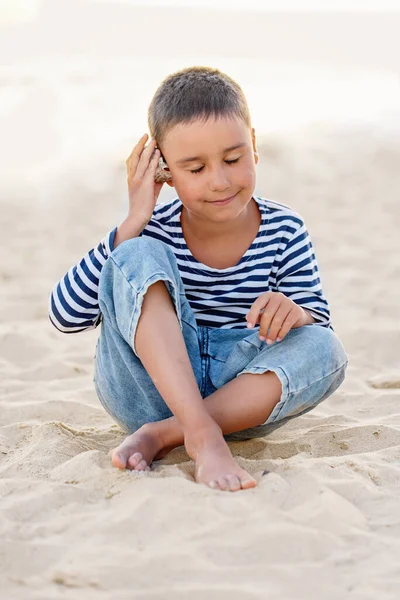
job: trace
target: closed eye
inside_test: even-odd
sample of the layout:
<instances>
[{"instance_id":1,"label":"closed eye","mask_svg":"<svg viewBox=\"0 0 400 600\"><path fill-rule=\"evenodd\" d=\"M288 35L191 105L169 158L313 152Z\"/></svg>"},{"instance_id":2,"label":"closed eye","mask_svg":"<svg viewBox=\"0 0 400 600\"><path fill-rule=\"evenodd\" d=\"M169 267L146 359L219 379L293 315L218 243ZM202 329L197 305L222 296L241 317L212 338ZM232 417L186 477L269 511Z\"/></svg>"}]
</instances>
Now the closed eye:
<instances>
[{"instance_id":1,"label":"closed eye","mask_svg":"<svg viewBox=\"0 0 400 600\"><path fill-rule=\"evenodd\" d=\"M232 160L226 160L225 162L228 164L233 164L238 162L240 158L239 156L239 158ZM191 170L190 172L195 174L200 173L203 169L204 168L203 166L195 170Z\"/></svg>"}]
</instances>

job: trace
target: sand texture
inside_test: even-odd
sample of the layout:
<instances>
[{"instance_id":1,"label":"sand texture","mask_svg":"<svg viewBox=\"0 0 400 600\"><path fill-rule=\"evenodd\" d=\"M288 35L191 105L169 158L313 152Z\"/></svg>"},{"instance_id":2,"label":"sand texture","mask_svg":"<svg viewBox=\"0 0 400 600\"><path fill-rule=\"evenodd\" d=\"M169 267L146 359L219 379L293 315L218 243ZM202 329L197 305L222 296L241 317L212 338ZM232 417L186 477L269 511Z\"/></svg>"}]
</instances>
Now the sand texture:
<instances>
[{"instance_id":1,"label":"sand texture","mask_svg":"<svg viewBox=\"0 0 400 600\"><path fill-rule=\"evenodd\" d=\"M192 599L246 600L261 599L395 599L400 589L400 208L400 140L385 125L320 124L295 133L265 137L259 144L257 194L288 204L303 215L315 246L324 290L331 306L334 327L349 355L348 377L336 393L310 413L292 421L266 438L229 444L238 462L258 480L257 488L237 493L219 492L193 482L194 466L182 446L154 464L151 473L140 474L113 468L108 452L125 437L99 404L93 385L93 354L99 330L65 336L52 327L47 316L48 295L54 283L115 225L125 183L125 155L100 165L102 186L90 187L84 168L74 171L74 165L35 182L22 178L1 188L0 416L0 585L5 599Z\"/></svg>"}]
</instances>

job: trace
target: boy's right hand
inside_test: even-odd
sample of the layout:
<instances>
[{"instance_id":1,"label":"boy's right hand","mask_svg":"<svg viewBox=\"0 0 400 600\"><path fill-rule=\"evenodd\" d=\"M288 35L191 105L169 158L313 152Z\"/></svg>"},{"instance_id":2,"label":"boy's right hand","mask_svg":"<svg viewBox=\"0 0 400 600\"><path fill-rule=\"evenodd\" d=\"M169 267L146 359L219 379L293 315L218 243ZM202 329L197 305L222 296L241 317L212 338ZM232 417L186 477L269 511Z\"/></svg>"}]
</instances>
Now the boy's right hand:
<instances>
[{"instance_id":1,"label":"boy's right hand","mask_svg":"<svg viewBox=\"0 0 400 600\"><path fill-rule=\"evenodd\" d=\"M126 161L127 169L127 176L129 196L129 211L127 219L145 226L150 220L159 196L163 183L155 183L154 178L155 173L160 157L160 152L158 149L154 152L156 146L156 142L153 138L145 148L145 145L148 139L148 135L144 134L134 148L132 152Z\"/></svg>"},{"instance_id":2,"label":"boy's right hand","mask_svg":"<svg viewBox=\"0 0 400 600\"><path fill-rule=\"evenodd\" d=\"M146 148L145 145L148 138L146 133L139 141L126 161L129 198L129 210L127 216L117 229L114 239L114 249L122 242L139 236L151 218L163 183L155 183L154 176L160 157L160 151L158 150L153 154L156 144L153 139Z\"/></svg>"}]
</instances>

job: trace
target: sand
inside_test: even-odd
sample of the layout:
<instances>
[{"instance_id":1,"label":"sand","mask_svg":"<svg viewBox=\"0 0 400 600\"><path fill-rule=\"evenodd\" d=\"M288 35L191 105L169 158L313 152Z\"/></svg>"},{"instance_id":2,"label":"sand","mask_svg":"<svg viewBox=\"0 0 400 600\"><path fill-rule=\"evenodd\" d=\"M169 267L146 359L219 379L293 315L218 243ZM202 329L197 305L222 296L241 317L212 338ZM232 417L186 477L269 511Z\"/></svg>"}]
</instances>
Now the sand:
<instances>
[{"instance_id":1,"label":"sand","mask_svg":"<svg viewBox=\"0 0 400 600\"><path fill-rule=\"evenodd\" d=\"M0 229L0 586L2 597L12 600L132 600L262 600L398 599L400 584L400 319L400 246L399 235L400 147L398 13L323 13L296 14L208 12L187 7L154 9L107 1L49 0L42 2L20 2L0 11ZM145 132L147 105L166 73L193 64L215 65L239 81L246 94L257 131L271 132L259 140L257 194L290 205L304 217L317 253L324 291L331 305L334 326L350 357L346 380L335 394L307 415L293 420L266 438L229 443L235 457L257 480L257 488L231 494L194 483L194 465L182 446L154 465L150 474L116 470L108 454L125 436L100 405L93 386L93 357L99 330L65 336L51 326L46 312L51 287L123 217L127 205L125 162L133 142ZM169 187L161 192L160 202L173 197ZM243 42L226 44L226 34ZM300 130L309 119L317 122Z\"/></svg>"},{"instance_id":2,"label":"sand","mask_svg":"<svg viewBox=\"0 0 400 600\"><path fill-rule=\"evenodd\" d=\"M93 354L99 330L65 336L52 327L47 316L48 294L54 283L115 225L116 206L109 199L118 196L125 183L125 155L109 161L101 192L88 186L83 172L79 176L71 170L56 174L36 185L22 179L1 191L2 250L0 324L0 584L6 599L106 598L191 599L331 598L386 599L397 598L400 582L400 322L397 314L400 303L399 230L400 142L391 125L380 124L322 123L285 135L272 135L260 141L257 193L290 205L303 215L315 245L325 293L330 301L334 326L350 358L346 381L331 397L310 413L292 421L268 437L229 445L238 462L258 480L257 488L232 494L194 483L194 464L181 446L144 474L117 470L111 465L109 451L123 439L123 433L100 406L93 385Z\"/></svg>"}]
</instances>

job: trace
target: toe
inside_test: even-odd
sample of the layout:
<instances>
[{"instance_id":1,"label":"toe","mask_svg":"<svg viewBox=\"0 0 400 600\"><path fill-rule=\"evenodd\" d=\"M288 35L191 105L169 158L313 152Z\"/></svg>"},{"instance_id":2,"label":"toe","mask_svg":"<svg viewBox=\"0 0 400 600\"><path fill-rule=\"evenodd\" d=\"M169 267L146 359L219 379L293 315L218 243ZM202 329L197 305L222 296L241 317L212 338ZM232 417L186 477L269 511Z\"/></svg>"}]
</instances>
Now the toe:
<instances>
[{"instance_id":1,"label":"toe","mask_svg":"<svg viewBox=\"0 0 400 600\"><path fill-rule=\"evenodd\" d=\"M146 469L147 465L147 463L144 459L140 461L135 468L135 470L141 471Z\"/></svg>"},{"instance_id":2,"label":"toe","mask_svg":"<svg viewBox=\"0 0 400 600\"><path fill-rule=\"evenodd\" d=\"M121 469L125 469L127 465L126 457L122 455L122 454L118 452L114 452L112 456L112 464L116 467Z\"/></svg>"},{"instance_id":3,"label":"toe","mask_svg":"<svg viewBox=\"0 0 400 600\"><path fill-rule=\"evenodd\" d=\"M224 491L229 491L229 486L230 486L229 482L226 477L220 477L218 480L218 488Z\"/></svg>"},{"instance_id":4,"label":"toe","mask_svg":"<svg viewBox=\"0 0 400 600\"><path fill-rule=\"evenodd\" d=\"M226 478L229 484L229 487L230 491L236 491L240 489L241 489L241 484L239 478L235 475L228 475Z\"/></svg>"},{"instance_id":5,"label":"toe","mask_svg":"<svg viewBox=\"0 0 400 600\"><path fill-rule=\"evenodd\" d=\"M257 483L255 479L249 476L245 477L242 477L241 480L241 485L242 489L246 489L254 487L258 484Z\"/></svg>"},{"instance_id":6,"label":"toe","mask_svg":"<svg viewBox=\"0 0 400 600\"><path fill-rule=\"evenodd\" d=\"M130 468L134 469L138 467L137 466L143 458L142 454L140 452L136 452L130 456L128 460L128 464Z\"/></svg>"}]
</instances>

